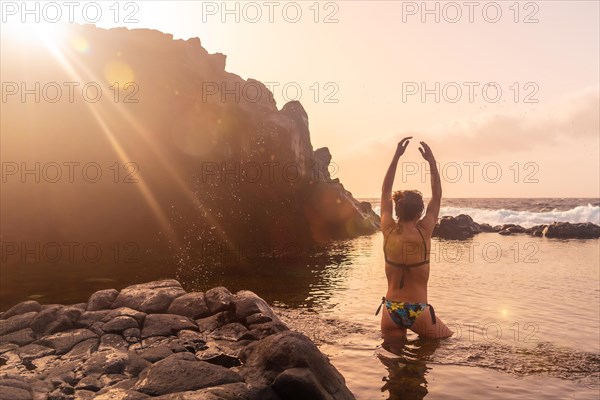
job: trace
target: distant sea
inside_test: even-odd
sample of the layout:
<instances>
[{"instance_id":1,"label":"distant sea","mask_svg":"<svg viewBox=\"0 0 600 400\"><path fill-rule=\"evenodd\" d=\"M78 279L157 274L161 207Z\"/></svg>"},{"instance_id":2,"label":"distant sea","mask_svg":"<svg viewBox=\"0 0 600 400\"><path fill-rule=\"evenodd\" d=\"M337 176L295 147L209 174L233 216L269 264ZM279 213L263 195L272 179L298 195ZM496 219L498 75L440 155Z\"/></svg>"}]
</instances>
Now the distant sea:
<instances>
[{"instance_id":1,"label":"distant sea","mask_svg":"<svg viewBox=\"0 0 600 400\"><path fill-rule=\"evenodd\" d=\"M447 199L443 198L440 216L455 216L461 214L466 214L472 217L476 223L487 223L491 225L516 224L525 227L556 222L568 222L575 223L590 222L600 225L600 198L451 198ZM362 198L361 201L367 201L371 203L375 212L380 214L380 198Z\"/></svg>"}]
</instances>

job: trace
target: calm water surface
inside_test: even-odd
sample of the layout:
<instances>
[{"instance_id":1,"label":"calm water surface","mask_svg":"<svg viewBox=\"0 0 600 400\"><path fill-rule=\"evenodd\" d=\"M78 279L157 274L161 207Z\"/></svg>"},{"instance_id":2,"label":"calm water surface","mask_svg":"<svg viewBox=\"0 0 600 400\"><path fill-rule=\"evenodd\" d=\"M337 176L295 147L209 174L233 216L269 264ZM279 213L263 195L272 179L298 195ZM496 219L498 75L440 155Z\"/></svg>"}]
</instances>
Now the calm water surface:
<instances>
[{"instance_id":1,"label":"calm water surface","mask_svg":"<svg viewBox=\"0 0 600 400\"><path fill-rule=\"evenodd\" d=\"M98 265L86 267L36 265L2 270L3 308L27 298L34 298L43 303L71 303L86 301L92 291L162 278L176 278L189 290L204 290L221 284L232 290L251 289L274 305L291 328L302 331L315 341L345 377L348 385L358 399L485 398L495 399L552 398L597 398L599 389L600 342L599 337L600 253L598 240L561 240L529 237L525 235L503 236L493 233L483 233L466 242L432 240L429 300L435 307L437 315L457 333L453 338L440 341L422 341L410 332L407 343L383 348L379 328L380 318L373 315L386 288L381 234L333 243L287 262L265 259L246 266L234 265L206 266L180 261L178 266L144 269L136 265L129 269Z\"/></svg>"}]
</instances>

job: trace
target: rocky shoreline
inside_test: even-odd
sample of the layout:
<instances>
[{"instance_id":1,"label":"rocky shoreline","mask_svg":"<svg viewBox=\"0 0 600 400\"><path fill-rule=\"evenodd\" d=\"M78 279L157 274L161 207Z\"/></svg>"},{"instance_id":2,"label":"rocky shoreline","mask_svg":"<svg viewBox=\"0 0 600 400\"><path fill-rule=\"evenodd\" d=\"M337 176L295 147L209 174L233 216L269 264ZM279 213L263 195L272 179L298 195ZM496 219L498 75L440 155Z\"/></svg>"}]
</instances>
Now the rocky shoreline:
<instances>
[{"instance_id":1,"label":"rocky shoreline","mask_svg":"<svg viewBox=\"0 0 600 400\"><path fill-rule=\"evenodd\" d=\"M329 400L354 399L341 374L305 335L290 330L273 311L264 300L252 292L243 290L233 294L224 287L217 287L204 292L186 292L177 280L170 279L129 286L121 290L109 289L93 293L87 302L72 305L40 304L35 301L25 301L0 314L0 399L116 399L131 400L151 398L165 399L248 400L320 399Z\"/></svg>"},{"instance_id":2,"label":"rocky shoreline","mask_svg":"<svg viewBox=\"0 0 600 400\"><path fill-rule=\"evenodd\" d=\"M463 240L468 239L479 233L486 232L495 232L502 235L523 234L528 234L532 236L541 237L565 239L591 239L600 237L600 226L592 223L580 223L558 222L551 224L546 224L538 225L528 228L513 224L508 224L493 226L486 224L480 224L476 222L468 215L462 214L455 217L451 216L445 216L440 219L433 232L432 237L451 240Z\"/></svg>"}]
</instances>

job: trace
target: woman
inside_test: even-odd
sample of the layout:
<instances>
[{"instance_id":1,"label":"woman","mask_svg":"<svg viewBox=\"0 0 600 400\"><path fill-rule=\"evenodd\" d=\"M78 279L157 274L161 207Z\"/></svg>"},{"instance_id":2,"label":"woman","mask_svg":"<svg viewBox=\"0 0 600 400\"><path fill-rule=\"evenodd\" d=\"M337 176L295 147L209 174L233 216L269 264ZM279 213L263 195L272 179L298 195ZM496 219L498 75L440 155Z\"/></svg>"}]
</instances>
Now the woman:
<instances>
[{"instance_id":1,"label":"woman","mask_svg":"<svg viewBox=\"0 0 600 400\"><path fill-rule=\"evenodd\" d=\"M442 338L451 336L453 332L436 316L433 307L428 303L427 289L430 267L429 253L431 236L438 218L442 191L440 179L435 159L431 150L426 143L420 142L422 146L419 150L425 160L430 164L432 196L424 216L422 217L424 206L421 194L417 191L395 191L392 197L392 188L399 158L403 155L412 137L406 137L400 142L385 177L382 188L381 207L381 227L384 238L384 248L385 268L388 284L387 293L377 311L376 316L384 304L386 309L382 314L381 327L384 337L405 337L407 328L421 336L431 338ZM392 200L399 221L394 221L392 214Z\"/></svg>"}]
</instances>

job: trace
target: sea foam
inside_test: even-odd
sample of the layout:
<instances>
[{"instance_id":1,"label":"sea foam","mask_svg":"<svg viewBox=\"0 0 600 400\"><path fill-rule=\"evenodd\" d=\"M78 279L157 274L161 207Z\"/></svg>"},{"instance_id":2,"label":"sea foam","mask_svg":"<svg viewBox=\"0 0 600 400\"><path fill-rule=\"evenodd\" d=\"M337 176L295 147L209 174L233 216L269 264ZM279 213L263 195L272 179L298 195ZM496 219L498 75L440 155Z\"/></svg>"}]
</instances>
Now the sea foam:
<instances>
[{"instance_id":1,"label":"sea foam","mask_svg":"<svg viewBox=\"0 0 600 400\"><path fill-rule=\"evenodd\" d=\"M515 224L527 228L535 225L546 224L550 224L554 222L563 222L578 223L591 222L600 226L600 207L589 205L583 206L579 206L566 210L555 210L542 212L524 211L519 211L503 209L498 210L462 207L442 207L440 211L440 216L456 216L460 214L465 214L471 216L475 222L482 223L487 223L491 225ZM379 215L380 213L380 206L375 206L374 211Z\"/></svg>"}]
</instances>

